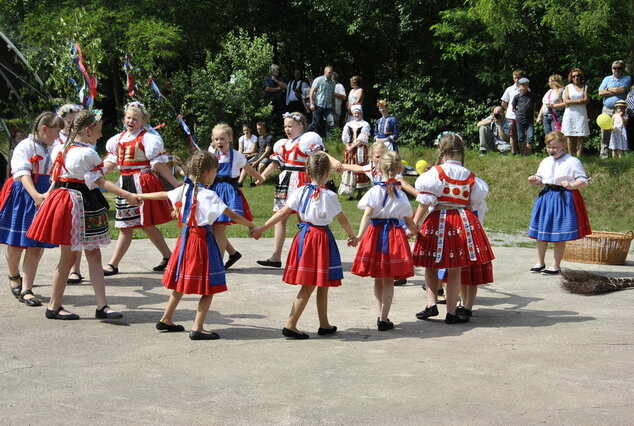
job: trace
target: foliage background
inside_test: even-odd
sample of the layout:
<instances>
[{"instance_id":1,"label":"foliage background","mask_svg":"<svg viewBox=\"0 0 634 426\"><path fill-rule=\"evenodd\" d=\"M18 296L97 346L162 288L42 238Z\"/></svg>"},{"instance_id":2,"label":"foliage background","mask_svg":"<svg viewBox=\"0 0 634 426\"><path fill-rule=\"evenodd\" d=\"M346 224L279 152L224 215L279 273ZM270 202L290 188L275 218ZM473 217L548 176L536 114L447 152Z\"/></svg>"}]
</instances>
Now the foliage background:
<instances>
[{"instance_id":1,"label":"foliage background","mask_svg":"<svg viewBox=\"0 0 634 426\"><path fill-rule=\"evenodd\" d=\"M98 106L104 108L111 126L116 126L127 99L122 68L124 54L131 53L137 72L138 96L149 104L154 123L166 122L161 132L169 148L186 152L187 142L174 119L177 110L206 143L209 127L221 120L238 128L243 120L267 118L270 108L262 98L261 81L272 62L279 63L287 80L293 67L300 66L308 75L320 75L325 64L333 64L345 86L352 75L362 75L367 93L365 113L370 120L378 115L373 106L378 97L387 98L403 129L402 143L428 146L443 129L459 131L473 144L477 139L475 122L485 116L511 82L510 72L519 66L525 70L537 95L545 93L548 76L554 72L565 76L573 66L583 68L594 97L593 111L601 110L596 91L602 78L610 72L610 63L618 57L634 64L634 3L612 0L446 0L314 0L251 0L244 2L141 0L134 2L119 0L0 0L0 28L25 54L45 81L55 104L74 99L74 90L68 79L68 40L80 41L88 63L99 79ZM144 82L152 76L171 104L152 102L152 96ZM36 111L15 111L18 118Z\"/></svg>"}]
</instances>

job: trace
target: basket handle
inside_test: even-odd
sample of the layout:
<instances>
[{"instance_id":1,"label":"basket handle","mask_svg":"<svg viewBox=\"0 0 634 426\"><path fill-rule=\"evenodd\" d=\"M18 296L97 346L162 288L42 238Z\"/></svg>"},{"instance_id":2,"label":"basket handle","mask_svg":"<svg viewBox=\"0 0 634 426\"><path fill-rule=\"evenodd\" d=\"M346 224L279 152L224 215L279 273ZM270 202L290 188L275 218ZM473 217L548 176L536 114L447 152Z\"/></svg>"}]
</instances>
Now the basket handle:
<instances>
[{"instance_id":1,"label":"basket handle","mask_svg":"<svg viewBox=\"0 0 634 426\"><path fill-rule=\"evenodd\" d=\"M631 240L634 239L634 232L631 230L630 230L626 232L625 237L626 238Z\"/></svg>"}]
</instances>

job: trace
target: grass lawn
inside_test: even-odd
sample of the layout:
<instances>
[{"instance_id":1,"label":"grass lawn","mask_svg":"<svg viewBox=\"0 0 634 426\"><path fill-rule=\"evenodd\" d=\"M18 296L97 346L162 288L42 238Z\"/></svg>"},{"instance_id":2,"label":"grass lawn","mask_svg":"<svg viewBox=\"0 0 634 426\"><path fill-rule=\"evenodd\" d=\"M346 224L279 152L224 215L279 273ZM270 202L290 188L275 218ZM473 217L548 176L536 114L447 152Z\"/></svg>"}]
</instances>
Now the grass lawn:
<instances>
[{"instance_id":1,"label":"grass lawn","mask_svg":"<svg viewBox=\"0 0 634 426\"><path fill-rule=\"evenodd\" d=\"M536 172L539 164L545 154L525 157L490 153L482 158L477 151L469 151L466 156L465 165L489 184L490 192L487 201L489 210L485 219L485 226L488 230L510 233L522 233L526 231L530 217L532 204L540 189L527 183L527 178ZM632 184L634 180L634 156L630 154L622 159L603 160L593 156L585 157L581 159L590 178L590 185L581 190L586 202L592 228L598 231L624 232L634 228L634 208ZM251 188L247 184L243 190L253 213L254 223L261 224L272 214L273 196L277 174L273 174L263 186ZM437 160L437 150L429 148L416 148L404 147L400 150L404 160L413 165L422 158L432 165ZM357 201L347 201L340 195L340 201L345 213L355 230L357 229L363 212L357 209ZM181 231L177 226L176 221L159 226L165 237L177 237ZM247 237L248 233L245 227L236 225L228 228L228 237ZM328 143L329 153L338 158L343 158L342 144ZM336 238L345 240L345 233L336 220L331 227ZM296 233L296 219L290 219L287 227L289 237ZM117 239L118 231L113 227L114 201L110 212L112 237ZM134 238L145 238L144 233L135 229ZM333 178L338 186L341 176L333 172ZM108 178L114 181L117 177L117 172L111 172ZM270 230L263 237L272 237L274 230ZM410 183L414 183L416 177L407 177ZM411 199L412 205L415 211L417 203ZM107 198L112 199L111 194L106 194Z\"/></svg>"}]
</instances>

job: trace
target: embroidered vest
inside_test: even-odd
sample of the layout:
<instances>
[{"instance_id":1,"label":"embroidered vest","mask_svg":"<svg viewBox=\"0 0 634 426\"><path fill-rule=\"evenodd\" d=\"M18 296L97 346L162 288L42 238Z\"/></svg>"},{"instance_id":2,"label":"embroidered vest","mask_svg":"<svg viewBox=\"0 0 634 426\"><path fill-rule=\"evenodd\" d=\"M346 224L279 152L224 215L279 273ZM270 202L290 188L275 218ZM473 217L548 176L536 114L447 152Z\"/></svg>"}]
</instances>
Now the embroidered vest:
<instances>
[{"instance_id":1,"label":"embroidered vest","mask_svg":"<svg viewBox=\"0 0 634 426\"><path fill-rule=\"evenodd\" d=\"M438 165L434 166L438 173L440 179L444 184L443 194L438 199L439 203L450 204L455 204L465 206L467 205L470 197L472 188L475 183L475 176L473 172L464 180L458 180L450 178L446 175L443 169Z\"/></svg>"},{"instance_id":2,"label":"embroidered vest","mask_svg":"<svg viewBox=\"0 0 634 426\"><path fill-rule=\"evenodd\" d=\"M127 132L122 132L119 138L117 145L118 165L121 166L149 166L150 162L145 153L143 143L143 136L147 132L143 129L136 138L126 142L121 142L121 140Z\"/></svg>"}]
</instances>

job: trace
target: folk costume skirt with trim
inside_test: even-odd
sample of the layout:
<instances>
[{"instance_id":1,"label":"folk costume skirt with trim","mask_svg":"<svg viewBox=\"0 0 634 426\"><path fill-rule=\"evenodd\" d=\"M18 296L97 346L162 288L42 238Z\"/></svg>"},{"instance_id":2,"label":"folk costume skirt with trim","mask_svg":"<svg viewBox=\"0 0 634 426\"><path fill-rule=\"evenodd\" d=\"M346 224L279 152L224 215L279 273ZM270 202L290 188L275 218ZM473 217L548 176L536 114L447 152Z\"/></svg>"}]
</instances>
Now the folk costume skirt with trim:
<instances>
[{"instance_id":1,"label":"folk costume skirt with trim","mask_svg":"<svg viewBox=\"0 0 634 426\"><path fill-rule=\"evenodd\" d=\"M310 285L321 287L331 287L340 286L343 278L343 270L339 251L332 234L328 226L317 226L303 222L297 225L301 230L294 238L289 251L283 276L283 281L289 284Z\"/></svg>"},{"instance_id":2,"label":"folk costume skirt with trim","mask_svg":"<svg viewBox=\"0 0 634 426\"><path fill-rule=\"evenodd\" d=\"M478 218L470 210L459 208L457 209L442 209L436 210L426 217L420 229L413 248L413 257L415 266L438 269L447 268L463 268L490 262L495 258L487 236Z\"/></svg>"},{"instance_id":3,"label":"folk costume skirt with trim","mask_svg":"<svg viewBox=\"0 0 634 426\"><path fill-rule=\"evenodd\" d=\"M109 205L99 188L89 190L85 184L77 182L56 182L56 188L41 206L27 234L29 238L53 244L69 246L75 251L97 249L110 243L109 227L107 212Z\"/></svg>"},{"instance_id":4,"label":"folk costume skirt with trim","mask_svg":"<svg viewBox=\"0 0 634 426\"><path fill-rule=\"evenodd\" d=\"M231 210L248 220L252 221L253 217L248 203L243 193L240 189L236 188L229 182L215 182L210 187ZM223 214L216 219L215 223L232 225L236 223L227 216Z\"/></svg>"},{"instance_id":5,"label":"folk costume skirt with trim","mask_svg":"<svg viewBox=\"0 0 634 426\"><path fill-rule=\"evenodd\" d=\"M480 265L474 265L467 267L461 269L461 285L482 285L494 282L493 273L492 262L488 262ZM447 282L447 275L446 273L442 280L443 284Z\"/></svg>"},{"instance_id":6,"label":"folk costume skirt with trim","mask_svg":"<svg viewBox=\"0 0 634 426\"><path fill-rule=\"evenodd\" d=\"M139 206L133 206L129 205L126 199L121 197L117 196L115 202L116 206L115 223L115 228L139 228L162 224L172 220L172 210L171 203L166 200L146 200ZM129 175L121 175L118 183L121 188L129 192L139 194L165 191L165 187L154 173L149 170Z\"/></svg>"},{"instance_id":7,"label":"folk costume skirt with trim","mask_svg":"<svg viewBox=\"0 0 634 426\"><path fill-rule=\"evenodd\" d=\"M38 209L34 204L33 200L20 181L16 181L11 177L5 181L0 194L0 243L17 247L24 247L53 248L57 246L55 245L35 240L26 236L27 232L35 217ZM33 176L34 184L37 192L41 194L46 192L50 187L49 175L37 175L37 178Z\"/></svg>"},{"instance_id":8,"label":"folk costume skirt with trim","mask_svg":"<svg viewBox=\"0 0 634 426\"><path fill-rule=\"evenodd\" d=\"M273 211L278 211L284 207L289 196L291 194L298 188L305 185L307 181L307 175L305 171L305 168L301 167L287 166L280 175L275 188L274 197L274 206Z\"/></svg>"},{"instance_id":9,"label":"folk costume skirt with trim","mask_svg":"<svg viewBox=\"0 0 634 426\"><path fill-rule=\"evenodd\" d=\"M555 242L571 241L582 238L592 232L583 197L578 190L566 190L561 186L547 185L540 192L534 203L530 224L528 230L528 237L542 241Z\"/></svg>"},{"instance_id":10,"label":"folk costume skirt with trim","mask_svg":"<svg viewBox=\"0 0 634 426\"><path fill-rule=\"evenodd\" d=\"M227 290L224 266L218 246L209 226L201 227L196 226L187 228L186 242L183 248L183 234L178 238L175 248L163 275L162 282L166 288L187 294L208 295L223 292Z\"/></svg>"},{"instance_id":11,"label":"folk costume skirt with trim","mask_svg":"<svg viewBox=\"0 0 634 426\"><path fill-rule=\"evenodd\" d=\"M411 249L403 228L396 219L372 219L372 223L368 227L359 245L351 270L353 274L360 276L370 276L375 278L386 277L392 277L396 280L403 279L414 276L412 257Z\"/></svg>"}]
</instances>

